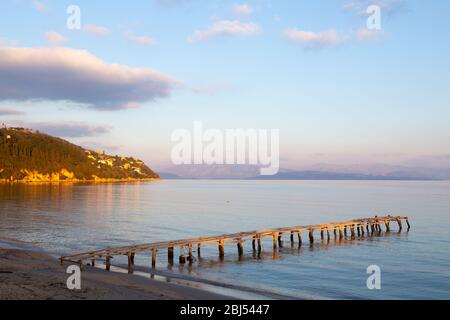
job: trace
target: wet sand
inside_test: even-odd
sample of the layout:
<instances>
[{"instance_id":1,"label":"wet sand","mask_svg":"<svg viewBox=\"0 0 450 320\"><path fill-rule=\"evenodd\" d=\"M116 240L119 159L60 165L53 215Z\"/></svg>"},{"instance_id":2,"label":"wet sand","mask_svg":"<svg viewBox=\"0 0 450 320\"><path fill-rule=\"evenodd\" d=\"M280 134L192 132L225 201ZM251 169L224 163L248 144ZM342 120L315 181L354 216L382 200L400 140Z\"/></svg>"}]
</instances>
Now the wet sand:
<instances>
[{"instance_id":1,"label":"wet sand","mask_svg":"<svg viewBox=\"0 0 450 320\"><path fill-rule=\"evenodd\" d=\"M81 279L81 290L68 290L66 284L68 275L64 267L53 257L41 252L4 247L0 249L0 300L107 300L211 300L230 299L229 297L182 285L162 282L131 275L109 272L91 267L83 268Z\"/></svg>"}]
</instances>

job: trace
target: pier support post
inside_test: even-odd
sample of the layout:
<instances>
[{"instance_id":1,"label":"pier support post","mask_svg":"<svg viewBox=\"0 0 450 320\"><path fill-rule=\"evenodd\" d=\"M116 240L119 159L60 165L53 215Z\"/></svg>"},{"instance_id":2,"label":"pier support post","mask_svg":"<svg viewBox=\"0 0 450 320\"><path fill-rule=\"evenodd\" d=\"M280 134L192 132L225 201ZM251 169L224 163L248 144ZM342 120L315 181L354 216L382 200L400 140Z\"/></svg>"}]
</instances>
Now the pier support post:
<instances>
[{"instance_id":1,"label":"pier support post","mask_svg":"<svg viewBox=\"0 0 450 320\"><path fill-rule=\"evenodd\" d=\"M134 272L134 253L129 253L128 256L128 273L131 274Z\"/></svg>"},{"instance_id":2,"label":"pier support post","mask_svg":"<svg viewBox=\"0 0 450 320\"><path fill-rule=\"evenodd\" d=\"M302 244L302 234L301 236L302 231L300 229L298 232L298 242L300 247Z\"/></svg>"},{"instance_id":3,"label":"pier support post","mask_svg":"<svg viewBox=\"0 0 450 320\"><path fill-rule=\"evenodd\" d=\"M252 242L252 249L255 253L256 249L256 241L255 237L253 237Z\"/></svg>"},{"instance_id":4,"label":"pier support post","mask_svg":"<svg viewBox=\"0 0 450 320\"><path fill-rule=\"evenodd\" d=\"M361 235L363 238L365 233L364 229L364 225L362 225L360 227L361 231Z\"/></svg>"},{"instance_id":5,"label":"pier support post","mask_svg":"<svg viewBox=\"0 0 450 320\"><path fill-rule=\"evenodd\" d=\"M309 234L309 239L311 244L315 243L314 242L314 238L313 234L314 230L312 229L310 229Z\"/></svg>"},{"instance_id":6,"label":"pier support post","mask_svg":"<svg viewBox=\"0 0 450 320\"><path fill-rule=\"evenodd\" d=\"M193 258L193 251L192 244L189 244L188 249L188 256L187 261L191 264L192 264L194 259Z\"/></svg>"},{"instance_id":7,"label":"pier support post","mask_svg":"<svg viewBox=\"0 0 450 320\"><path fill-rule=\"evenodd\" d=\"M258 246L258 255L260 254L262 250L262 246L260 237L259 236L257 240Z\"/></svg>"},{"instance_id":8,"label":"pier support post","mask_svg":"<svg viewBox=\"0 0 450 320\"><path fill-rule=\"evenodd\" d=\"M347 225L344 225L344 235L347 236Z\"/></svg>"},{"instance_id":9,"label":"pier support post","mask_svg":"<svg viewBox=\"0 0 450 320\"><path fill-rule=\"evenodd\" d=\"M244 253L242 240L239 240L238 244L237 242L238 251L239 259L242 259Z\"/></svg>"},{"instance_id":10,"label":"pier support post","mask_svg":"<svg viewBox=\"0 0 450 320\"><path fill-rule=\"evenodd\" d=\"M351 232L351 237L354 238L355 238L355 230L354 225L352 225L349 227Z\"/></svg>"},{"instance_id":11,"label":"pier support post","mask_svg":"<svg viewBox=\"0 0 450 320\"><path fill-rule=\"evenodd\" d=\"M333 228L334 238L337 239L337 228L335 227Z\"/></svg>"},{"instance_id":12,"label":"pier support post","mask_svg":"<svg viewBox=\"0 0 450 320\"><path fill-rule=\"evenodd\" d=\"M366 226L366 230L368 235L370 235L369 223L367 223Z\"/></svg>"},{"instance_id":13,"label":"pier support post","mask_svg":"<svg viewBox=\"0 0 450 320\"><path fill-rule=\"evenodd\" d=\"M339 226L339 239L342 239L343 237L343 230L342 226Z\"/></svg>"},{"instance_id":14,"label":"pier support post","mask_svg":"<svg viewBox=\"0 0 450 320\"><path fill-rule=\"evenodd\" d=\"M110 271L111 263L111 258L108 254L108 256L106 256L105 264L106 268L106 271Z\"/></svg>"},{"instance_id":15,"label":"pier support post","mask_svg":"<svg viewBox=\"0 0 450 320\"><path fill-rule=\"evenodd\" d=\"M404 220L406 221L408 229L407 230L409 231L411 227L408 219Z\"/></svg>"},{"instance_id":16,"label":"pier support post","mask_svg":"<svg viewBox=\"0 0 450 320\"><path fill-rule=\"evenodd\" d=\"M186 259L184 255L184 247L182 246L180 246L179 261L180 264L184 264L186 263Z\"/></svg>"},{"instance_id":17,"label":"pier support post","mask_svg":"<svg viewBox=\"0 0 450 320\"><path fill-rule=\"evenodd\" d=\"M201 245L202 244L198 243L197 248L197 255L200 260L201 254Z\"/></svg>"},{"instance_id":18,"label":"pier support post","mask_svg":"<svg viewBox=\"0 0 450 320\"><path fill-rule=\"evenodd\" d=\"M378 216L375 216L375 230L379 233L381 233L381 229L380 224L378 218Z\"/></svg>"},{"instance_id":19,"label":"pier support post","mask_svg":"<svg viewBox=\"0 0 450 320\"><path fill-rule=\"evenodd\" d=\"M402 225L402 221L399 219L396 220L399 228L399 231L401 231L403 227Z\"/></svg>"},{"instance_id":20,"label":"pier support post","mask_svg":"<svg viewBox=\"0 0 450 320\"><path fill-rule=\"evenodd\" d=\"M92 259L91 262L91 266L94 267L95 267L95 259Z\"/></svg>"},{"instance_id":21,"label":"pier support post","mask_svg":"<svg viewBox=\"0 0 450 320\"><path fill-rule=\"evenodd\" d=\"M327 227L327 239L329 242L330 238L330 229L331 228Z\"/></svg>"},{"instance_id":22,"label":"pier support post","mask_svg":"<svg viewBox=\"0 0 450 320\"><path fill-rule=\"evenodd\" d=\"M390 232L390 223L387 219L385 222L385 224L386 232Z\"/></svg>"},{"instance_id":23,"label":"pier support post","mask_svg":"<svg viewBox=\"0 0 450 320\"><path fill-rule=\"evenodd\" d=\"M278 233L276 232L274 232L273 235L273 247L276 248L277 246Z\"/></svg>"},{"instance_id":24,"label":"pier support post","mask_svg":"<svg viewBox=\"0 0 450 320\"><path fill-rule=\"evenodd\" d=\"M152 249L152 268L155 269L156 267L157 251L157 249Z\"/></svg>"},{"instance_id":25,"label":"pier support post","mask_svg":"<svg viewBox=\"0 0 450 320\"><path fill-rule=\"evenodd\" d=\"M279 233L278 236L278 244L281 249L283 246L283 233Z\"/></svg>"},{"instance_id":26,"label":"pier support post","mask_svg":"<svg viewBox=\"0 0 450 320\"><path fill-rule=\"evenodd\" d=\"M293 247L295 243L294 242L294 231L291 231L290 238L291 247Z\"/></svg>"},{"instance_id":27,"label":"pier support post","mask_svg":"<svg viewBox=\"0 0 450 320\"><path fill-rule=\"evenodd\" d=\"M357 229L357 233L358 237L362 237L361 236L360 226L359 225L355 228Z\"/></svg>"},{"instance_id":28,"label":"pier support post","mask_svg":"<svg viewBox=\"0 0 450 320\"><path fill-rule=\"evenodd\" d=\"M175 264L174 263L174 249L173 247L169 247L168 250L168 263L171 265Z\"/></svg>"},{"instance_id":29,"label":"pier support post","mask_svg":"<svg viewBox=\"0 0 450 320\"><path fill-rule=\"evenodd\" d=\"M324 239L324 231L322 227L321 229L321 232L320 233L322 242Z\"/></svg>"},{"instance_id":30,"label":"pier support post","mask_svg":"<svg viewBox=\"0 0 450 320\"><path fill-rule=\"evenodd\" d=\"M224 240L220 240L219 243L219 256L221 260L224 259Z\"/></svg>"}]
</instances>

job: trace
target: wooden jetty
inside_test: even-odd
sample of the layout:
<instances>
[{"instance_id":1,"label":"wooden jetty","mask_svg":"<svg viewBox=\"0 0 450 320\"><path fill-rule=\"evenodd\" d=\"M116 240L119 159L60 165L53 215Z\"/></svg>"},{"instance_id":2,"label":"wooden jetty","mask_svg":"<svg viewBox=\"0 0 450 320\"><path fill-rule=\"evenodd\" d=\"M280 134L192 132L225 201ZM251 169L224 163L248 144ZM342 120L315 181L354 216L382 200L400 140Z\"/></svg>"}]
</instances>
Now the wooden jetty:
<instances>
[{"instance_id":1,"label":"wooden jetty","mask_svg":"<svg viewBox=\"0 0 450 320\"><path fill-rule=\"evenodd\" d=\"M244 244L247 240L252 243L253 252L262 253L262 239L273 238L273 248L283 247L285 236L289 236L291 245L295 245L295 238L297 238L297 243L300 247L303 242L302 234L307 232L309 243L314 244L315 236L319 231L321 240L330 239L332 232L334 239L342 239L349 236L353 239L359 237L381 233L383 224L387 233L391 230L390 223L396 223L400 232L403 228L402 221L406 222L408 230L410 229L409 217L389 216L366 218L340 222L332 222L323 224L266 229L230 234L194 238L120 247L114 247L67 256L60 257L61 265L65 262L77 263L81 268L85 262L94 266L96 260L104 259L107 272L111 266L111 259L115 256L128 256L128 273L134 273L134 258L137 253L152 252L151 267L156 268L157 253L161 250L167 250L169 264L174 265L175 248L179 248L179 264L191 263L195 260L193 252L195 248L199 258L202 246L218 246L219 258L224 259L226 244L236 244L239 258L244 256Z\"/></svg>"}]
</instances>

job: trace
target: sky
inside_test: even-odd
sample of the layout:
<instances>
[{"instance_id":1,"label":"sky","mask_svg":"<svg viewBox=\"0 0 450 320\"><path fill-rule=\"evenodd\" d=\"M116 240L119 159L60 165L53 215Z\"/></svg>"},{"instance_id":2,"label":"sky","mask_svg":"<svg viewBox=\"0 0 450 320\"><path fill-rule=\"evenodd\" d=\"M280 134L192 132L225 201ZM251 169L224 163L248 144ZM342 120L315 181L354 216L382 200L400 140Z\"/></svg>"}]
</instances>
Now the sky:
<instances>
[{"instance_id":1,"label":"sky","mask_svg":"<svg viewBox=\"0 0 450 320\"><path fill-rule=\"evenodd\" d=\"M112 154L131 155L143 159L152 167L160 169L171 165L172 133L181 127L192 130L194 121L201 120L206 128L229 129L236 128L279 129L282 168L300 169L322 164L336 167L362 165L394 165L450 167L450 2L446 0L423 1L415 0L323 0L309 1L265 0L243 1L193 0L80 1L43 0L3 0L0 23L0 122L10 126L25 126L62 137L80 145ZM368 5L377 5L381 10L381 30L367 29ZM74 11L67 11L70 5L78 5L82 22L79 29L67 28Z\"/></svg>"}]
</instances>

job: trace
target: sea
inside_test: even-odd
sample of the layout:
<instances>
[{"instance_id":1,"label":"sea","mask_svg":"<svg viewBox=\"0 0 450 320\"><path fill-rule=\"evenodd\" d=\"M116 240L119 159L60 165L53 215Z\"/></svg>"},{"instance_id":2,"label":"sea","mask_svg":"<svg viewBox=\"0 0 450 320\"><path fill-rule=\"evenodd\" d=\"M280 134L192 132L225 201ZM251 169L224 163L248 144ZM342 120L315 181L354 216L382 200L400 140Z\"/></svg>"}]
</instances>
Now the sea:
<instances>
[{"instance_id":1,"label":"sea","mask_svg":"<svg viewBox=\"0 0 450 320\"><path fill-rule=\"evenodd\" d=\"M239 260L236 245L225 245L225 260L219 259L217 246L202 248L201 257L191 264L179 265L176 258L174 267L168 264L166 251L159 251L156 269L151 271L151 252L136 255L136 270L160 281L187 281L207 289L219 291L222 287L231 295L242 298L305 299L450 299L450 181L295 181L195 180L161 180L163 181L101 184L0 184L0 239L13 239L32 244L56 256L73 254L102 248L180 239L270 228L315 224L386 215L409 216L411 229L398 232L397 224L391 224L391 231L373 235L363 237L323 240L316 236L316 242L310 246L305 233L303 245L291 244L287 235L283 247L274 250L271 239L264 241L261 256L255 255L250 242L244 243L244 258ZM374 266L379 270L380 284L378 288L368 285ZM113 262L118 268L125 266L127 257L116 257Z\"/></svg>"}]
</instances>

